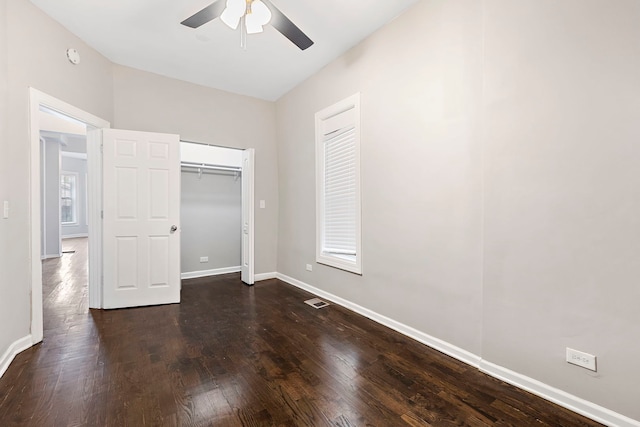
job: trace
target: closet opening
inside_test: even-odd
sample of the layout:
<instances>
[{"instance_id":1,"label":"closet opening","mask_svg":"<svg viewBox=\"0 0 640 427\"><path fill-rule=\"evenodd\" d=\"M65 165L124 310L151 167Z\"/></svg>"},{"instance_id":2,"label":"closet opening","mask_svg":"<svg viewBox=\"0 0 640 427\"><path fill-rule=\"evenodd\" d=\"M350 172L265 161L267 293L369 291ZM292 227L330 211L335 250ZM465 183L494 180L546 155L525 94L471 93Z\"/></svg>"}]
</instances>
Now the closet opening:
<instances>
[{"instance_id":1,"label":"closet opening","mask_svg":"<svg viewBox=\"0 0 640 427\"><path fill-rule=\"evenodd\" d=\"M244 212L250 208L246 206L253 198L252 184L248 189L249 178L253 175L243 160L246 156L245 150L181 141L181 279L187 279L241 272L243 282L249 285L253 285L253 274L248 271L248 264L253 262L249 258L248 242L245 238Z\"/></svg>"}]
</instances>

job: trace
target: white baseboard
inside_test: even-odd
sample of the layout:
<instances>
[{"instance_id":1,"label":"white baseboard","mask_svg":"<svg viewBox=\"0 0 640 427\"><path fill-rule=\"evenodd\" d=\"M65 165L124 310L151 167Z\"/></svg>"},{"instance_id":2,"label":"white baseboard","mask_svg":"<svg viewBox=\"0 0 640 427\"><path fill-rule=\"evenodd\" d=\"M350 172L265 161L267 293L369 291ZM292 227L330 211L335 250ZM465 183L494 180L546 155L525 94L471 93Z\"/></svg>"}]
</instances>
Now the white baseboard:
<instances>
[{"instance_id":1,"label":"white baseboard","mask_svg":"<svg viewBox=\"0 0 640 427\"><path fill-rule=\"evenodd\" d=\"M269 273L263 273L255 274L254 277L254 281L260 281L277 278L277 273L275 272L271 272Z\"/></svg>"},{"instance_id":2,"label":"white baseboard","mask_svg":"<svg viewBox=\"0 0 640 427\"><path fill-rule=\"evenodd\" d=\"M181 273L181 279L188 279L219 275L240 272L241 270L241 266L235 266L233 267L228 267L208 270L188 272Z\"/></svg>"},{"instance_id":3,"label":"white baseboard","mask_svg":"<svg viewBox=\"0 0 640 427\"><path fill-rule=\"evenodd\" d=\"M42 256L41 255L41 260L43 260L55 258L59 258L63 255L61 253L59 254L46 254Z\"/></svg>"},{"instance_id":4,"label":"white baseboard","mask_svg":"<svg viewBox=\"0 0 640 427\"><path fill-rule=\"evenodd\" d=\"M31 335L29 335L19 339L10 345L9 347L0 358L0 377L2 377L17 354L31 347L33 344Z\"/></svg>"},{"instance_id":5,"label":"white baseboard","mask_svg":"<svg viewBox=\"0 0 640 427\"><path fill-rule=\"evenodd\" d=\"M417 329L403 324L352 302L285 275L277 272L277 278L299 288L338 304L379 323L430 347L475 367L478 367L481 360L480 357L468 351L417 330Z\"/></svg>"},{"instance_id":6,"label":"white baseboard","mask_svg":"<svg viewBox=\"0 0 640 427\"><path fill-rule=\"evenodd\" d=\"M491 376L506 382L589 418L611 427L640 427L640 421L635 420L536 380L484 360L479 356L439 339L429 335L354 303L293 278L280 273L276 273L277 278L294 286L349 309L439 351L474 367Z\"/></svg>"},{"instance_id":7,"label":"white baseboard","mask_svg":"<svg viewBox=\"0 0 640 427\"><path fill-rule=\"evenodd\" d=\"M82 238L89 237L88 233L80 233L76 234L71 234L63 235L62 234L61 239Z\"/></svg>"},{"instance_id":8,"label":"white baseboard","mask_svg":"<svg viewBox=\"0 0 640 427\"><path fill-rule=\"evenodd\" d=\"M625 416L566 392L516 372L484 360L480 362L480 370L494 377L559 405L608 426L617 427L640 427L640 422Z\"/></svg>"}]
</instances>

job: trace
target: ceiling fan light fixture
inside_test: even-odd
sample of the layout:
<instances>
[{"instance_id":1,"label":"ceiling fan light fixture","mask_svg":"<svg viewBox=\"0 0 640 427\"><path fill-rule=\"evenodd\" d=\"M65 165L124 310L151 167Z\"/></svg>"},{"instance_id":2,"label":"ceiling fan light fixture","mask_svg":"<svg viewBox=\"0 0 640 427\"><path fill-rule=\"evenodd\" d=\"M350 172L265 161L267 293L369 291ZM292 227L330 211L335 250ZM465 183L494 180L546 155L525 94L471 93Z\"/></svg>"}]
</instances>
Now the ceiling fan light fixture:
<instances>
[{"instance_id":1,"label":"ceiling fan light fixture","mask_svg":"<svg viewBox=\"0 0 640 427\"><path fill-rule=\"evenodd\" d=\"M249 19L249 15L247 15L245 23L246 27L247 34L254 34L263 32L263 27Z\"/></svg>"},{"instance_id":2,"label":"ceiling fan light fixture","mask_svg":"<svg viewBox=\"0 0 640 427\"><path fill-rule=\"evenodd\" d=\"M247 9L247 13L245 18L246 28L248 34L252 34L259 33L263 31L263 26L269 23L270 19L271 21L272 14L270 10L262 1L258 0L254 0L251 4L251 10Z\"/></svg>"},{"instance_id":3,"label":"ceiling fan light fixture","mask_svg":"<svg viewBox=\"0 0 640 427\"><path fill-rule=\"evenodd\" d=\"M246 12L246 4L245 0L226 0L226 7L220 16L220 18L226 25L235 30L238 26L241 18Z\"/></svg>"},{"instance_id":4,"label":"ceiling fan light fixture","mask_svg":"<svg viewBox=\"0 0 640 427\"><path fill-rule=\"evenodd\" d=\"M306 50L315 43L296 25L274 5L269 0L223 0L214 0L212 3L181 22L182 25L195 29L217 18L221 18L224 23L234 30L241 25L241 46L246 46L246 35L262 32L264 25L268 23L301 50Z\"/></svg>"}]
</instances>

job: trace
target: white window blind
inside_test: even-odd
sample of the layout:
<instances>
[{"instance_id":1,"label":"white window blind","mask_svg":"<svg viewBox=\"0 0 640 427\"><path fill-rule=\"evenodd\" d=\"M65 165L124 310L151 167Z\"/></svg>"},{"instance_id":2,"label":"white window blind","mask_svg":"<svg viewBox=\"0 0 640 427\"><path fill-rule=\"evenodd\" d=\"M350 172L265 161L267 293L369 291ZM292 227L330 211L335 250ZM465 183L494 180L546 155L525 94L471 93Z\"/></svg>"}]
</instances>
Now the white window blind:
<instances>
[{"instance_id":1,"label":"white window blind","mask_svg":"<svg viewBox=\"0 0 640 427\"><path fill-rule=\"evenodd\" d=\"M355 127L352 125L345 128L339 129L324 137L325 150L324 190L325 198L324 213L325 223L323 251L329 253L356 256L356 195L355 180Z\"/></svg>"},{"instance_id":2,"label":"white window blind","mask_svg":"<svg viewBox=\"0 0 640 427\"><path fill-rule=\"evenodd\" d=\"M349 98L323 110L316 114L317 204L317 241L316 256L317 262L361 274L360 198L359 119L359 94Z\"/></svg>"}]
</instances>

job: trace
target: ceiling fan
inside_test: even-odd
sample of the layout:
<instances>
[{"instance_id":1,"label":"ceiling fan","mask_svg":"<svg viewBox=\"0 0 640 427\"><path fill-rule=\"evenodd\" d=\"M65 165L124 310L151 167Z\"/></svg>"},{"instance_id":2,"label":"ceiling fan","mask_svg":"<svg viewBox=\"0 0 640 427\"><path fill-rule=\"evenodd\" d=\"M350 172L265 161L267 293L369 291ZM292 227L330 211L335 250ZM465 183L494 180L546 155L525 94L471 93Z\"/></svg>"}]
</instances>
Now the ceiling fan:
<instances>
[{"instance_id":1,"label":"ceiling fan","mask_svg":"<svg viewBox=\"0 0 640 427\"><path fill-rule=\"evenodd\" d=\"M181 22L181 24L194 29L219 17L229 28L236 29L240 23L242 35L263 32L263 26L269 23L277 30L302 50L309 48L314 42L268 0L218 0Z\"/></svg>"}]
</instances>

